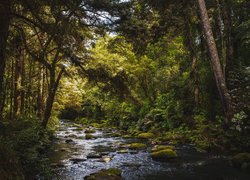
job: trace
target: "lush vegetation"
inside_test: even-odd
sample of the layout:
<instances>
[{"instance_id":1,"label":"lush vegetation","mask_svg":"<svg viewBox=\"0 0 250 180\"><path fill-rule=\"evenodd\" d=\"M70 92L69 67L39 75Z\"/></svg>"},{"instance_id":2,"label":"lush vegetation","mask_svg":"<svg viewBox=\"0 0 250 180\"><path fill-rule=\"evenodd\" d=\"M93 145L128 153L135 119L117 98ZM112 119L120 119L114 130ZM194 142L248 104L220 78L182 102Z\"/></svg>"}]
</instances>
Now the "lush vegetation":
<instances>
[{"instance_id":1,"label":"lush vegetation","mask_svg":"<svg viewBox=\"0 0 250 180\"><path fill-rule=\"evenodd\" d=\"M102 127L112 125L132 135L138 135L144 138L151 138L157 141L171 140L175 143L182 142L194 143L197 147L206 150L250 151L250 60L250 2L246 0L207 0L205 8L203 0L185 2L181 0L169 1L134 0L130 1L110 0L85 0L59 1L36 0L31 2L25 0L15 1L6 0L0 3L0 165L0 174L4 179L27 178L41 174L45 177L49 172L47 156L54 131L58 124L58 118L73 120L82 123L100 123Z\"/></svg>"}]
</instances>

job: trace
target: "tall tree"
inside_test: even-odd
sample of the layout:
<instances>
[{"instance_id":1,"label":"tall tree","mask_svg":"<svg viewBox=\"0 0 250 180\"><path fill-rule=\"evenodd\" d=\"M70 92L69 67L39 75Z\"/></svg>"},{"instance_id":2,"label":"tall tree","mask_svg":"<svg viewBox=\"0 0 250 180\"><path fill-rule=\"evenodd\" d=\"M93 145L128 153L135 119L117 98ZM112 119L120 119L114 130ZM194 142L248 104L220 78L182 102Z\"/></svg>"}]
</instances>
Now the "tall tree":
<instances>
[{"instance_id":1,"label":"tall tree","mask_svg":"<svg viewBox=\"0 0 250 180\"><path fill-rule=\"evenodd\" d=\"M4 105L4 83L4 79L5 61L5 54L6 44L8 36L8 32L10 21L10 0L3 0L5 1L0 1L0 40L0 120L1 118Z\"/></svg>"},{"instance_id":2,"label":"tall tree","mask_svg":"<svg viewBox=\"0 0 250 180\"><path fill-rule=\"evenodd\" d=\"M212 30L211 24L210 24L207 10L205 2L205 0L196 0L198 1L199 9L201 17L204 34L206 38L207 45L209 49L210 57L210 61L212 68L217 87L222 105L224 110L225 116L225 125L228 126L232 117L233 113L231 98L228 89L226 85L225 79L219 57L215 41Z\"/></svg>"}]
</instances>

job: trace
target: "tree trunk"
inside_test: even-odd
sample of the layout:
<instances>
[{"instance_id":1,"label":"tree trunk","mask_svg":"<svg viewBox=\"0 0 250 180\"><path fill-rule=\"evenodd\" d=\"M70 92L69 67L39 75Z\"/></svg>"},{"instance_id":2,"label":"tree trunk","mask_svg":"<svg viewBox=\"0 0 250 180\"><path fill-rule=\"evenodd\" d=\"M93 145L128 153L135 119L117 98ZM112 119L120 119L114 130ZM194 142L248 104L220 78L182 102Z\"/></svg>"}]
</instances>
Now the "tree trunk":
<instances>
[{"instance_id":1,"label":"tree trunk","mask_svg":"<svg viewBox=\"0 0 250 180\"><path fill-rule=\"evenodd\" d=\"M225 116L225 120L224 122L225 126L228 126L230 122L233 115L231 98L226 85L225 79L220 62L218 53L211 26L210 24L205 2L204 0L197 0L199 5L199 8L201 16L203 28L206 39L210 54L210 61L214 75L216 83L220 98L223 108Z\"/></svg>"},{"instance_id":2,"label":"tree trunk","mask_svg":"<svg viewBox=\"0 0 250 180\"><path fill-rule=\"evenodd\" d=\"M0 119L1 121L4 105L3 101L4 89L4 81L5 63L5 52L8 35L10 20L10 1L8 0L4 0L0 1Z\"/></svg>"},{"instance_id":3,"label":"tree trunk","mask_svg":"<svg viewBox=\"0 0 250 180\"><path fill-rule=\"evenodd\" d=\"M184 34L185 39L185 43L186 47L189 52L189 55L192 60L191 70L190 75L191 80L192 78L192 89L195 103L198 108L199 102L199 96L200 92L199 85L199 74L197 69L198 59L195 47L195 39L193 35L194 34L192 26L192 21L191 23L190 18L193 16L189 13L188 9L191 8L187 5L187 1L182 0L184 1L182 2L185 6L183 7L187 6L186 9L188 10L184 10L183 13L183 19L185 23L185 30L186 30Z\"/></svg>"},{"instance_id":4,"label":"tree trunk","mask_svg":"<svg viewBox=\"0 0 250 180\"><path fill-rule=\"evenodd\" d=\"M46 101L46 105L45 109L44 116L42 124L43 128L46 128L49 118L50 118L53 105L53 104L55 97L56 92L61 78L64 71L64 69L63 69L60 71L58 76L56 80L55 79L55 69L51 69L50 72L50 83L48 92L48 94L49 92L48 97Z\"/></svg>"},{"instance_id":5,"label":"tree trunk","mask_svg":"<svg viewBox=\"0 0 250 180\"><path fill-rule=\"evenodd\" d=\"M41 119L42 121L42 72L43 68L42 70L42 65L38 64L38 85L37 89L38 87L37 91L38 95L37 93L37 115L40 121Z\"/></svg>"},{"instance_id":6,"label":"tree trunk","mask_svg":"<svg viewBox=\"0 0 250 180\"><path fill-rule=\"evenodd\" d=\"M21 67L22 55L22 51L20 43L20 40L17 36L16 48L16 52L15 65L14 82L14 117L17 118L19 116L20 112L20 92L21 76Z\"/></svg>"},{"instance_id":7,"label":"tree trunk","mask_svg":"<svg viewBox=\"0 0 250 180\"><path fill-rule=\"evenodd\" d=\"M22 115L25 113L25 98L26 92L25 94L26 90L25 92L26 88L25 90L26 80L25 82L26 78L26 73L25 69L26 65L25 59L26 55L25 51L23 50L21 61L21 84L20 99L20 111Z\"/></svg>"},{"instance_id":8,"label":"tree trunk","mask_svg":"<svg viewBox=\"0 0 250 180\"><path fill-rule=\"evenodd\" d=\"M225 33L225 37L226 55L225 60L226 64L225 69L225 79L227 80L229 70L231 70L233 63L234 53L234 49L232 41L233 41L232 31L232 27L231 10L231 4L232 4L231 0L228 0L226 3L225 0L221 0L223 1L221 3L224 8L223 9L223 16Z\"/></svg>"}]
</instances>

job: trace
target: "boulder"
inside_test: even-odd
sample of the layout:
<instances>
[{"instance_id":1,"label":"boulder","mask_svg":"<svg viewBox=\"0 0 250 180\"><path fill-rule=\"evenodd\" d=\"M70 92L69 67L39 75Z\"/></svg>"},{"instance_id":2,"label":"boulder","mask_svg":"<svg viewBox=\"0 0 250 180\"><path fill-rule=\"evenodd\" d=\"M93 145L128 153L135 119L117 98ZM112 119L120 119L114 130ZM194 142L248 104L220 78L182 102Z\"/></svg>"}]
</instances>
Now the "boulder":
<instances>
[{"instance_id":1,"label":"boulder","mask_svg":"<svg viewBox=\"0 0 250 180\"><path fill-rule=\"evenodd\" d=\"M88 160L89 159L96 158L101 158L103 156L101 154L97 153L91 153L87 155Z\"/></svg>"},{"instance_id":2,"label":"boulder","mask_svg":"<svg viewBox=\"0 0 250 180\"><path fill-rule=\"evenodd\" d=\"M158 161L168 161L168 160L177 158L177 153L172 149L164 149L162 150L156 151L151 153L151 156L153 160Z\"/></svg>"},{"instance_id":3,"label":"boulder","mask_svg":"<svg viewBox=\"0 0 250 180\"><path fill-rule=\"evenodd\" d=\"M172 149L172 151L175 147L174 146L166 145L157 145L153 147L151 151L153 152L160 151L166 149Z\"/></svg>"},{"instance_id":4,"label":"boulder","mask_svg":"<svg viewBox=\"0 0 250 180\"><path fill-rule=\"evenodd\" d=\"M152 133L146 132L148 133L140 133L138 136L138 138L145 139L150 139L154 137L154 134Z\"/></svg>"},{"instance_id":5,"label":"boulder","mask_svg":"<svg viewBox=\"0 0 250 180\"><path fill-rule=\"evenodd\" d=\"M86 159L78 158L73 158L69 160L73 162L73 164L76 164L80 162L86 161Z\"/></svg>"},{"instance_id":6,"label":"boulder","mask_svg":"<svg viewBox=\"0 0 250 180\"><path fill-rule=\"evenodd\" d=\"M113 168L109 169L102 170L98 172L91 174L83 179L88 180L122 180L121 174L121 170Z\"/></svg>"},{"instance_id":7,"label":"boulder","mask_svg":"<svg viewBox=\"0 0 250 180\"><path fill-rule=\"evenodd\" d=\"M96 139L97 137L91 134L86 134L85 137L86 140L92 139Z\"/></svg>"},{"instance_id":8,"label":"boulder","mask_svg":"<svg viewBox=\"0 0 250 180\"><path fill-rule=\"evenodd\" d=\"M71 139L68 139L64 141L67 143L71 143L75 142Z\"/></svg>"},{"instance_id":9,"label":"boulder","mask_svg":"<svg viewBox=\"0 0 250 180\"><path fill-rule=\"evenodd\" d=\"M147 147L146 144L140 143L131 143L133 144L129 144L128 148L129 146L129 149L143 149Z\"/></svg>"},{"instance_id":10,"label":"boulder","mask_svg":"<svg viewBox=\"0 0 250 180\"><path fill-rule=\"evenodd\" d=\"M232 162L233 166L242 168L243 169L248 169L250 166L250 153L239 153L232 157Z\"/></svg>"},{"instance_id":11,"label":"boulder","mask_svg":"<svg viewBox=\"0 0 250 180\"><path fill-rule=\"evenodd\" d=\"M120 149L122 150L118 150L117 153L121 154L126 153L128 153L128 149Z\"/></svg>"},{"instance_id":12,"label":"boulder","mask_svg":"<svg viewBox=\"0 0 250 180\"><path fill-rule=\"evenodd\" d=\"M93 129L89 129L85 130L86 135L87 134L93 133L97 132Z\"/></svg>"}]
</instances>

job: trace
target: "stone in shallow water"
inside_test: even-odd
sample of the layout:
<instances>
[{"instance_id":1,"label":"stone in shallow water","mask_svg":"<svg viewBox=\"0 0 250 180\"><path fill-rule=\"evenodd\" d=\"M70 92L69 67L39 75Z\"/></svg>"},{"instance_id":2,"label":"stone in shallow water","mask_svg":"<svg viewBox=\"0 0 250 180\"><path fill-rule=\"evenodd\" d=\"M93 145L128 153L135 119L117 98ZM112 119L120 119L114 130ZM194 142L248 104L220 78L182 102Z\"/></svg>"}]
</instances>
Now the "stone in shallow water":
<instances>
[{"instance_id":1,"label":"stone in shallow water","mask_svg":"<svg viewBox=\"0 0 250 180\"><path fill-rule=\"evenodd\" d=\"M89 159L94 158L101 158L103 156L101 154L97 153L91 153L87 155L88 160Z\"/></svg>"},{"instance_id":2,"label":"stone in shallow water","mask_svg":"<svg viewBox=\"0 0 250 180\"><path fill-rule=\"evenodd\" d=\"M59 148L59 151L64 152L69 151L65 148L61 148L60 150Z\"/></svg>"},{"instance_id":3,"label":"stone in shallow water","mask_svg":"<svg viewBox=\"0 0 250 180\"><path fill-rule=\"evenodd\" d=\"M102 159L101 157L100 162L106 162L107 163L111 161L111 157L109 156L102 156Z\"/></svg>"},{"instance_id":4,"label":"stone in shallow water","mask_svg":"<svg viewBox=\"0 0 250 180\"><path fill-rule=\"evenodd\" d=\"M235 154L237 155L233 156L232 160L232 164L236 167L240 167L244 169L248 169L249 168L250 170L250 153L238 153L240 154ZM248 167L248 168L245 167L249 166Z\"/></svg>"},{"instance_id":5,"label":"stone in shallow water","mask_svg":"<svg viewBox=\"0 0 250 180\"><path fill-rule=\"evenodd\" d=\"M166 149L172 149L172 150L176 148L174 146L164 145L157 145L153 147L151 151L154 152Z\"/></svg>"},{"instance_id":6,"label":"stone in shallow water","mask_svg":"<svg viewBox=\"0 0 250 180\"><path fill-rule=\"evenodd\" d=\"M92 139L96 139L97 137L91 134L86 134L85 137L86 140Z\"/></svg>"},{"instance_id":7,"label":"stone in shallow water","mask_svg":"<svg viewBox=\"0 0 250 180\"><path fill-rule=\"evenodd\" d=\"M64 137L65 138L77 138L77 135L73 134L71 134Z\"/></svg>"},{"instance_id":8,"label":"stone in shallow water","mask_svg":"<svg viewBox=\"0 0 250 180\"><path fill-rule=\"evenodd\" d=\"M153 138L155 136L153 135L155 134L151 133L147 132L149 133L140 133L138 136L138 138L147 139Z\"/></svg>"},{"instance_id":9,"label":"stone in shallow water","mask_svg":"<svg viewBox=\"0 0 250 180\"><path fill-rule=\"evenodd\" d=\"M167 161L170 159L174 159L177 158L177 155L175 151L171 149L163 149L165 150L155 151L157 152L152 152L151 155L152 159L156 161L164 161L162 162Z\"/></svg>"},{"instance_id":10,"label":"stone in shallow water","mask_svg":"<svg viewBox=\"0 0 250 180\"><path fill-rule=\"evenodd\" d=\"M120 154L124 153L128 153L128 149L120 149L122 150L119 150L116 152Z\"/></svg>"},{"instance_id":11,"label":"stone in shallow water","mask_svg":"<svg viewBox=\"0 0 250 180\"><path fill-rule=\"evenodd\" d=\"M98 172L91 174L83 179L88 180L122 180L121 174L121 170L113 168L109 169L102 170Z\"/></svg>"},{"instance_id":12,"label":"stone in shallow water","mask_svg":"<svg viewBox=\"0 0 250 180\"><path fill-rule=\"evenodd\" d=\"M76 164L80 162L86 161L86 159L80 158L73 158L69 160L73 162L73 164Z\"/></svg>"},{"instance_id":13,"label":"stone in shallow water","mask_svg":"<svg viewBox=\"0 0 250 180\"><path fill-rule=\"evenodd\" d=\"M67 143L71 143L75 142L71 139L68 139L64 141Z\"/></svg>"},{"instance_id":14,"label":"stone in shallow water","mask_svg":"<svg viewBox=\"0 0 250 180\"><path fill-rule=\"evenodd\" d=\"M135 150L129 150L129 153L132 154L137 154L139 152Z\"/></svg>"},{"instance_id":15,"label":"stone in shallow water","mask_svg":"<svg viewBox=\"0 0 250 180\"><path fill-rule=\"evenodd\" d=\"M64 165L60 163L53 163L52 162L51 167L56 168L60 168L64 167Z\"/></svg>"},{"instance_id":16,"label":"stone in shallow water","mask_svg":"<svg viewBox=\"0 0 250 180\"><path fill-rule=\"evenodd\" d=\"M93 129L86 129L85 132L87 134L94 133L97 132Z\"/></svg>"},{"instance_id":17,"label":"stone in shallow water","mask_svg":"<svg viewBox=\"0 0 250 180\"><path fill-rule=\"evenodd\" d=\"M108 152L101 152L101 155L104 156L108 155L110 153Z\"/></svg>"},{"instance_id":18,"label":"stone in shallow water","mask_svg":"<svg viewBox=\"0 0 250 180\"><path fill-rule=\"evenodd\" d=\"M147 147L146 144L140 143L133 143L129 145L129 149L143 149Z\"/></svg>"}]
</instances>

